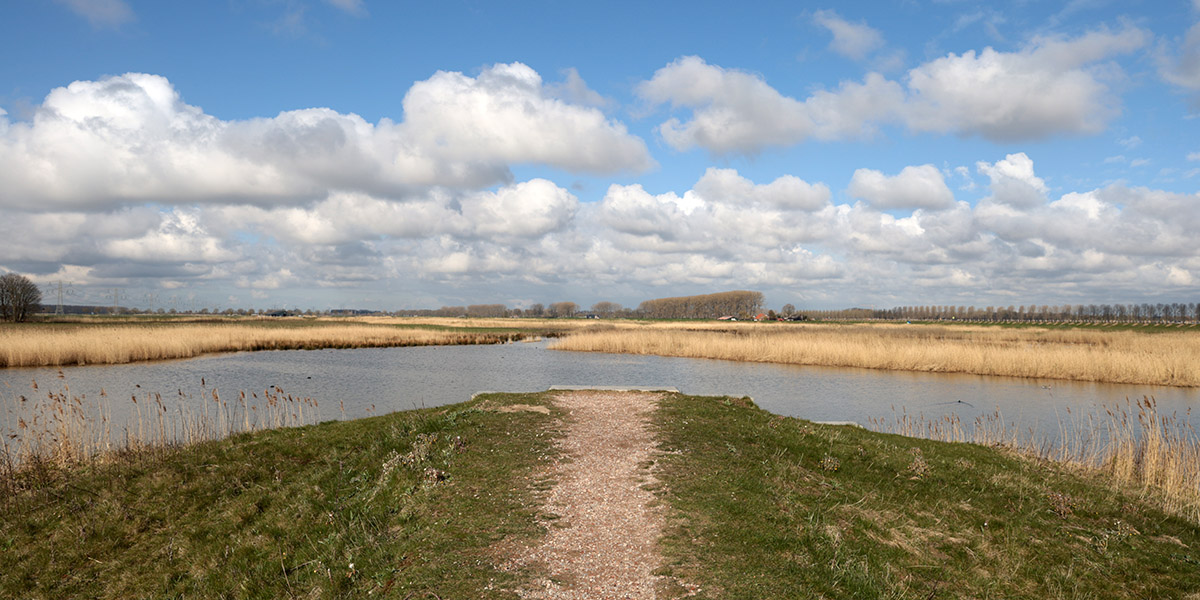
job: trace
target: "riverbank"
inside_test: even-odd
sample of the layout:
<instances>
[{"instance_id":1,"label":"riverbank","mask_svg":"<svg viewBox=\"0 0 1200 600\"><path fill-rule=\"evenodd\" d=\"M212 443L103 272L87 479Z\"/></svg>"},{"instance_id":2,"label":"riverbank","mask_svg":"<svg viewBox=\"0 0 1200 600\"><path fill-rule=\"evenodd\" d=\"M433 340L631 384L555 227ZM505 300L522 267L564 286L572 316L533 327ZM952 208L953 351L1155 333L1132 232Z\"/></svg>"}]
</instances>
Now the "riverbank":
<instances>
[{"instance_id":1,"label":"riverbank","mask_svg":"<svg viewBox=\"0 0 1200 600\"><path fill-rule=\"evenodd\" d=\"M1002 449L881 434L850 426L825 426L760 411L747 400L670 396L661 404L654 421L663 453L653 470L662 483L657 495L674 512L662 544L669 563L660 572L701 586L707 598L1185 598L1200 591L1200 529L1195 522L1164 513L1137 489L1118 486L1094 472L1031 458Z\"/></svg>"},{"instance_id":2,"label":"riverbank","mask_svg":"<svg viewBox=\"0 0 1200 600\"><path fill-rule=\"evenodd\" d=\"M243 435L217 442L115 455L104 461L27 471L0 503L0 595L39 597L272 597L511 598L546 575L536 563L512 568L524 548L537 548L551 531L570 532L547 498L566 475L555 469L571 452L588 454L597 443L626 443L615 433L575 447L559 443L581 420L607 419L608 411L580 412L550 392L536 394L488 394L458 405ZM736 598L1183 597L1200 590L1200 525L1162 511L1153 498L1087 471L987 447L922 440L771 415L744 399L629 394L628 402L654 402L649 421L655 452L639 465L664 517L658 597Z\"/></svg>"},{"instance_id":3,"label":"riverbank","mask_svg":"<svg viewBox=\"0 0 1200 600\"><path fill-rule=\"evenodd\" d=\"M1148 332L1125 330L1009 328L940 325L759 323L718 326L705 322L688 328L679 322L636 329L618 328L577 332L551 343L556 350L654 355L817 366L853 367L889 370L1007 376L1047 379L1191 387L1200 386L1200 331Z\"/></svg>"}]
</instances>

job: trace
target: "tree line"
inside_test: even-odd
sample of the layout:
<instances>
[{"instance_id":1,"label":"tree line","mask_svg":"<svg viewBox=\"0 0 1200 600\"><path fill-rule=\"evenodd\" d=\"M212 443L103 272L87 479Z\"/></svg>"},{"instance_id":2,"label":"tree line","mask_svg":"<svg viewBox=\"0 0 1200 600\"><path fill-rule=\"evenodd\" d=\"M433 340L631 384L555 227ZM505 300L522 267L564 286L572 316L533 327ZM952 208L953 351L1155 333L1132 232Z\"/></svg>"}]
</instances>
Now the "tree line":
<instances>
[{"instance_id":1,"label":"tree line","mask_svg":"<svg viewBox=\"0 0 1200 600\"><path fill-rule=\"evenodd\" d=\"M710 294L653 299L644 301L636 308L627 308L616 302L606 301L596 302L588 310L574 302L564 301L547 304L535 303L525 308L509 308L502 304L456 305L445 306L435 309L412 309L396 311L395 314L413 316L464 317L478 318L493 317L562 318L592 316L606 318L708 319L728 315L741 318L750 317L763 311L764 297L761 292L740 290Z\"/></svg>"},{"instance_id":2,"label":"tree line","mask_svg":"<svg viewBox=\"0 0 1200 600\"><path fill-rule=\"evenodd\" d=\"M1085 304L988 306L984 307L947 305L905 306L886 309L855 308L831 310L803 310L799 312L813 319L877 320L944 320L994 322L1040 322L1171 323L1200 322L1200 303L1128 303L1124 304Z\"/></svg>"},{"instance_id":3,"label":"tree line","mask_svg":"<svg viewBox=\"0 0 1200 600\"><path fill-rule=\"evenodd\" d=\"M761 292L740 290L710 294L655 299L642 302L637 309L639 316L648 318L671 319L691 319L718 318L722 316L749 317L761 312L764 304L764 297Z\"/></svg>"}]
</instances>

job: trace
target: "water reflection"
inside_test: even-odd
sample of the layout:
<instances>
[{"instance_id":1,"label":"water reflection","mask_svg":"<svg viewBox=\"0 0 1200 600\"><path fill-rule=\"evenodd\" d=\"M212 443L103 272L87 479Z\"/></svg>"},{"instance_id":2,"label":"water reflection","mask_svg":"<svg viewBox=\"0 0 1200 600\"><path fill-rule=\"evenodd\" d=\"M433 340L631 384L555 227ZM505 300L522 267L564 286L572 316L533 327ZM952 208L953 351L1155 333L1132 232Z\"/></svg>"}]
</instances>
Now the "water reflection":
<instances>
[{"instance_id":1,"label":"water reflection","mask_svg":"<svg viewBox=\"0 0 1200 600\"><path fill-rule=\"evenodd\" d=\"M201 381L229 397L241 390L258 393L274 385L290 394L318 399L323 419L341 418L343 405L346 418L459 402L478 391L541 391L554 384L670 386L690 394L751 396L765 410L806 419L866 422L902 410L934 419L954 412L966 422L999 409L1007 420L1053 434L1068 408L1075 414L1144 395L1157 397L1160 414L1183 413L1200 402L1200 389L1118 385L966 375L893 372L847 368L822 368L663 357L548 351L543 343L518 343L496 346L466 346L263 352L208 355L194 359L125 365L65 368L60 381L57 368L0 370L0 399L11 404L20 393L29 396L69 385L72 393L97 398L102 388L114 399L113 420L119 424L127 413L130 395L155 391L175 397L178 390L195 399L201 396ZM30 381L37 379L43 391L30 391ZM1194 427L1200 415L1186 415Z\"/></svg>"}]
</instances>

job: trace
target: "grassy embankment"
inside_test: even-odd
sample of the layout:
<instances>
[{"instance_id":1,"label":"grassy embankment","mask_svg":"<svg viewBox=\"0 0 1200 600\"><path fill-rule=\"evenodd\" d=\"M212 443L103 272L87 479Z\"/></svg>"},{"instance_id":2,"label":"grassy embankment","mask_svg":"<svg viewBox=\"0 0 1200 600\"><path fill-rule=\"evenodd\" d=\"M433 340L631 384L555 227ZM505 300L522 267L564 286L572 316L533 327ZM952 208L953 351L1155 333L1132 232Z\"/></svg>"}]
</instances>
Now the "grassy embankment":
<instances>
[{"instance_id":1,"label":"grassy embankment","mask_svg":"<svg viewBox=\"0 0 1200 600\"><path fill-rule=\"evenodd\" d=\"M666 323L639 328L615 328L575 333L555 341L550 347L561 350L640 354L808 365L854 367L894 370L961 373L1102 382L1180 386L1200 386L1200 333L1188 331L1154 333L1084 329L1001 328L972 326L865 324L851 325L771 323L720 325L709 323Z\"/></svg>"},{"instance_id":2,"label":"grassy embankment","mask_svg":"<svg viewBox=\"0 0 1200 600\"><path fill-rule=\"evenodd\" d=\"M562 417L545 394L495 394L462 404L358 420L240 435L222 441L110 454L96 460L60 467L47 460L21 472L0 504L0 597L256 597L505 598L535 574L502 570L515 548L540 536L549 517L538 506ZM1112 598L1181 597L1200 592L1200 525L1160 510L1157 501L1091 472L979 445L930 441L782 418L757 409L747 400L669 395L661 404L653 422L662 453L657 458L658 495L671 517L662 546L668 562L658 571L703 587L699 598Z\"/></svg>"},{"instance_id":3,"label":"grassy embankment","mask_svg":"<svg viewBox=\"0 0 1200 600\"><path fill-rule=\"evenodd\" d=\"M95 460L63 466L44 460L9 477L9 488L0 492L0 598L113 598L158 597L215 598L503 598L526 574L498 570L506 547L540 534L535 495L548 484L539 475L552 455L556 413L543 396L484 397L456 406L398 413L366 419L244 434L220 441L110 453Z\"/></svg>"},{"instance_id":4,"label":"grassy embankment","mask_svg":"<svg viewBox=\"0 0 1200 600\"><path fill-rule=\"evenodd\" d=\"M670 508L670 525L663 544L669 563L659 571L702 586L701 598L1196 598L1200 590L1200 529L1195 522L1165 513L1135 491L1115 485L1095 473L979 445L931 441L871 432L853 427L821 426L760 411L748 401L673 396L665 399L655 419L664 454L654 467L662 484L656 493Z\"/></svg>"}]
</instances>

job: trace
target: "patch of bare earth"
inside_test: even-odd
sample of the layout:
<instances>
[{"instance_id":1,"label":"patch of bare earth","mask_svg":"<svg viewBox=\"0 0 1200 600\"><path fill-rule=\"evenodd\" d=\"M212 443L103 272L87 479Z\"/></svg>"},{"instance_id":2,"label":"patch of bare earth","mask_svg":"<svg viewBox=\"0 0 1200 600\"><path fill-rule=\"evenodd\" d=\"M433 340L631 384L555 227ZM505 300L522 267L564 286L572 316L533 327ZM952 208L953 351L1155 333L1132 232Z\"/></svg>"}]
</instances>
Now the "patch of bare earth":
<instances>
[{"instance_id":1,"label":"patch of bare earth","mask_svg":"<svg viewBox=\"0 0 1200 600\"><path fill-rule=\"evenodd\" d=\"M551 521L549 533L535 546L522 549L508 566L512 568L533 567L547 574L532 588L517 590L522 599L653 599L666 582L652 573L663 562L657 546L663 527L663 515L654 506L655 496L642 487L654 483L653 475L640 467L652 459L655 442L647 422L660 396L656 394L601 391L574 391L558 394L553 401L568 412L566 433L559 444L570 460L558 464L553 475L557 482L547 494L545 510L559 517Z\"/></svg>"}]
</instances>

